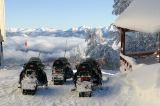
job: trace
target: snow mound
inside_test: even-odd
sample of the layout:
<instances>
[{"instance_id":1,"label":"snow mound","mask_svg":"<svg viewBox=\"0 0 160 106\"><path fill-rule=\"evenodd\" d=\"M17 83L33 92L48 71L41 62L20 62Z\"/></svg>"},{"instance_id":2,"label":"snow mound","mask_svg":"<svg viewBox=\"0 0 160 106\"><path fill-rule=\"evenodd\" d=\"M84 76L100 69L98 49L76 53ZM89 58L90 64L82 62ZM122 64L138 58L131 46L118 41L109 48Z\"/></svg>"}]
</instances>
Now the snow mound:
<instances>
[{"instance_id":1,"label":"snow mound","mask_svg":"<svg viewBox=\"0 0 160 106\"><path fill-rule=\"evenodd\" d=\"M143 65L140 67L134 68L136 69L132 71L134 72L129 73L127 77L135 83L136 83L139 88L144 89L148 89L155 88L159 86L160 86L160 81L159 83L160 77L160 64L154 64L152 65Z\"/></svg>"},{"instance_id":2,"label":"snow mound","mask_svg":"<svg viewBox=\"0 0 160 106\"><path fill-rule=\"evenodd\" d=\"M160 65L158 62L157 64L149 65L140 65L136 66L132 72L126 74L126 80L131 87L132 85L132 89L128 95L128 96L131 95L131 91L133 93L131 98L128 101L127 106L160 106L160 100L159 102L160 94L160 89L159 91L160 85L160 81L159 83L160 77Z\"/></svg>"}]
</instances>

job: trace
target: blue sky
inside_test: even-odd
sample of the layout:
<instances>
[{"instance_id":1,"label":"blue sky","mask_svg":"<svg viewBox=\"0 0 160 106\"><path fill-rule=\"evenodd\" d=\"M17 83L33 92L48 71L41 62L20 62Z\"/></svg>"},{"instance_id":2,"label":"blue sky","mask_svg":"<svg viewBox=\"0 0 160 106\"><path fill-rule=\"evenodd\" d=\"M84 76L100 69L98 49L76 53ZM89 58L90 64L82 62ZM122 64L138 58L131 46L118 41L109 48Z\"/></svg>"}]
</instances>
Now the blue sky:
<instances>
[{"instance_id":1,"label":"blue sky","mask_svg":"<svg viewBox=\"0 0 160 106\"><path fill-rule=\"evenodd\" d=\"M59 29L67 29L72 27L76 27L86 25L84 26L99 27L107 26L109 25L115 20L116 16L112 15L112 10L113 0L5 0L6 12L6 24L7 28L11 27L24 28L32 28L45 27L49 27Z\"/></svg>"}]
</instances>

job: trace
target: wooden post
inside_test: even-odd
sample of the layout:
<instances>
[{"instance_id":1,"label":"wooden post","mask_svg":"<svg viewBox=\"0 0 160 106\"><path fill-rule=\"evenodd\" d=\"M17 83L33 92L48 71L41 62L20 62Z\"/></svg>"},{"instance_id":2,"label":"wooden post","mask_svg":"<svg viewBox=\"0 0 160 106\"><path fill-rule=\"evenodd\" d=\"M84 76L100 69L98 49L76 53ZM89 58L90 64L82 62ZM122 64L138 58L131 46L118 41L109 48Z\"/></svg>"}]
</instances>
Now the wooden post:
<instances>
[{"instance_id":1,"label":"wooden post","mask_svg":"<svg viewBox=\"0 0 160 106\"><path fill-rule=\"evenodd\" d=\"M158 43L158 49L157 53L159 57L159 64L160 62L160 31L158 34L158 40L159 38Z\"/></svg>"},{"instance_id":2,"label":"wooden post","mask_svg":"<svg viewBox=\"0 0 160 106\"><path fill-rule=\"evenodd\" d=\"M1 35L1 28L0 31L0 67L2 65L3 55L3 47L2 43L3 39Z\"/></svg>"},{"instance_id":3,"label":"wooden post","mask_svg":"<svg viewBox=\"0 0 160 106\"><path fill-rule=\"evenodd\" d=\"M3 55L3 46L1 41L0 43L0 67L2 65Z\"/></svg>"},{"instance_id":4,"label":"wooden post","mask_svg":"<svg viewBox=\"0 0 160 106\"><path fill-rule=\"evenodd\" d=\"M124 56L125 54L125 30L122 28L120 28L120 35L121 47L121 52Z\"/></svg>"}]
</instances>

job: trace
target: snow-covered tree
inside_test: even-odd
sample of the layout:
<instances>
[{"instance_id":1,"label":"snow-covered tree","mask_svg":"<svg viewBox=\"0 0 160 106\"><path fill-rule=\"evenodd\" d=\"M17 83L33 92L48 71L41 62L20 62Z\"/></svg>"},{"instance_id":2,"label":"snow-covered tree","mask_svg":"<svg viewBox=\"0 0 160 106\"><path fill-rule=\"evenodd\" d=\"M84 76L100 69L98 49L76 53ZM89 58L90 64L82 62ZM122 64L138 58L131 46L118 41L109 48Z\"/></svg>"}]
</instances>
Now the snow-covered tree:
<instances>
[{"instance_id":1,"label":"snow-covered tree","mask_svg":"<svg viewBox=\"0 0 160 106\"><path fill-rule=\"evenodd\" d=\"M68 57L71 64L74 69L76 65L80 63L83 58L85 58L86 54L85 56L85 51L86 47L85 49L84 45L77 45L79 46L71 50L70 55L69 57Z\"/></svg>"},{"instance_id":2,"label":"snow-covered tree","mask_svg":"<svg viewBox=\"0 0 160 106\"><path fill-rule=\"evenodd\" d=\"M119 65L119 52L117 50L113 50L113 48L108 46L108 44L98 44L100 45L96 45L94 49L87 54L92 58L99 59L103 59L105 63L104 65L103 63L103 67L105 67L109 69L116 69Z\"/></svg>"},{"instance_id":3,"label":"snow-covered tree","mask_svg":"<svg viewBox=\"0 0 160 106\"><path fill-rule=\"evenodd\" d=\"M86 40L88 44L87 43L88 46L86 51L86 55L90 54L88 53L90 52L99 44L103 42L104 41L103 36L102 30L98 28L97 29L89 30L88 31L86 36Z\"/></svg>"},{"instance_id":4,"label":"snow-covered tree","mask_svg":"<svg viewBox=\"0 0 160 106\"><path fill-rule=\"evenodd\" d=\"M119 65L119 53L118 51L113 49L112 47L114 42L116 41L112 41L112 40L116 40L119 38L117 37L115 38L114 34L112 37L110 36L109 35L107 39L106 40L103 36L102 29L96 29L92 30L89 30L86 39L88 45L87 46L86 55L89 57L99 60L99 59L104 60L103 68L104 67L110 69L116 69Z\"/></svg>"},{"instance_id":5,"label":"snow-covered tree","mask_svg":"<svg viewBox=\"0 0 160 106\"><path fill-rule=\"evenodd\" d=\"M114 0L114 2L112 14L117 15L121 14L129 5L133 0Z\"/></svg>"}]
</instances>

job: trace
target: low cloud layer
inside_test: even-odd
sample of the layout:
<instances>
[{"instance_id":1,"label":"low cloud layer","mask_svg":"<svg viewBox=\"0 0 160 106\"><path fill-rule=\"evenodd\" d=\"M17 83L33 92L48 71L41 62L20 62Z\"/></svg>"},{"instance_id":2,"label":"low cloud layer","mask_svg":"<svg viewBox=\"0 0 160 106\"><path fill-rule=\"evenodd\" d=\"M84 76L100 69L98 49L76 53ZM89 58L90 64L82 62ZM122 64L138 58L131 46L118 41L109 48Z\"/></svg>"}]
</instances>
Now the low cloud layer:
<instances>
[{"instance_id":1,"label":"low cloud layer","mask_svg":"<svg viewBox=\"0 0 160 106\"><path fill-rule=\"evenodd\" d=\"M84 39L83 38L71 37L63 37L45 36L38 36L34 37L24 36L9 36L8 35L7 40L4 44L4 63L7 64L17 64L26 62L30 57L36 56L36 57L40 55L40 58L44 61L49 61L55 58L64 56L64 55L68 56L73 55L74 51L78 46L83 46L85 49L85 46L86 44ZM65 50L66 50L66 54L65 55Z\"/></svg>"}]
</instances>

